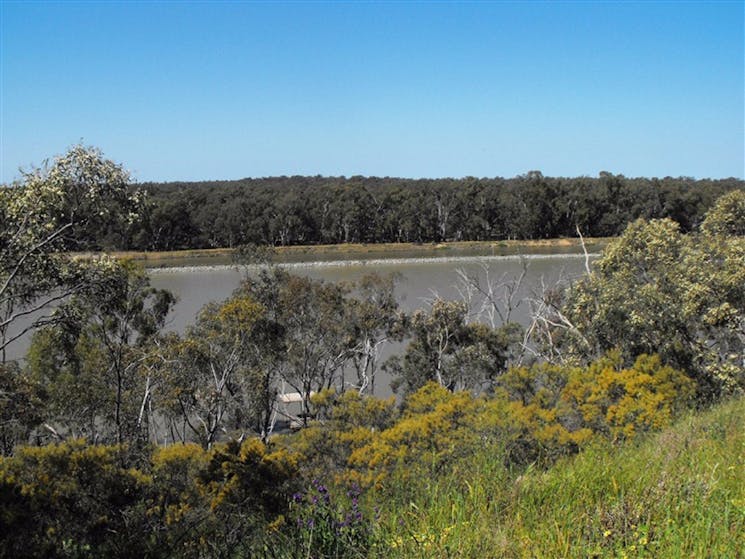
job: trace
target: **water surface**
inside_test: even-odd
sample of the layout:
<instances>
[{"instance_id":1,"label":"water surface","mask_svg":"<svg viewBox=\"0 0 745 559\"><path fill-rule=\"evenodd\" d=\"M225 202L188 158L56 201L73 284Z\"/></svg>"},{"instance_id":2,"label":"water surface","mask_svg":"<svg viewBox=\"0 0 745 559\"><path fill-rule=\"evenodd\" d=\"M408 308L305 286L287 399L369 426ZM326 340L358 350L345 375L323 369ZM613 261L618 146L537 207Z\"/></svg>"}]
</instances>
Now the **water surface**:
<instances>
[{"instance_id":1,"label":"water surface","mask_svg":"<svg viewBox=\"0 0 745 559\"><path fill-rule=\"evenodd\" d=\"M529 255L471 256L384 259L378 260L307 262L281 264L294 273L326 281L354 281L371 272L382 274L398 273L399 279L395 293L403 311L409 312L426 307L433 298L462 299L463 293L459 272L476 277L484 285L488 279L496 284L513 281L525 271L525 275L513 301L515 308L510 319L525 325L531 320L529 300L545 286L554 286L557 282L568 283L583 275L585 268L585 256L574 254L533 254ZM168 289L176 295L178 300L167 320L166 331L182 332L193 322L200 309L209 302L223 300L230 296L246 273L256 273L254 268L239 269L229 265L186 265L178 267L148 269L153 287ZM20 359L24 357L30 343L30 336L25 336L7 347L7 359ZM391 379L378 377L376 395L384 396L391 393L388 385ZM403 350L401 344L395 344L383 349L382 358ZM477 296L472 305L476 311L480 302Z\"/></svg>"},{"instance_id":2,"label":"water surface","mask_svg":"<svg viewBox=\"0 0 745 559\"><path fill-rule=\"evenodd\" d=\"M542 285L553 285L558 281L569 282L584 274L585 261L583 255L531 255L519 256L431 258L301 263L285 265L293 273L326 281L353 281L373 272L384 274L397 273L400 278L396 291L397 298L403 310L409 312L423 307L436 296L446 299L461 299L459 270L470 276L477 276L483 284L489 279L497 283L518 278L526 267L526 273L515 301L521 301L512 318L525 325L529 317L527 298L532 296ZM149 270L153 287L171 290L179 299L169 319L167 329L182 331L192 322L200 308L208 302L225 300L236 289L245 273L251 273L251 268L242 270L227 265L223 266L190 266Z\"/></svg>"},{"instance_id":3,"label":"water surface","mask_svg":"<svg viewBox=\"0 0 745 559\"><path fill-rule=\"evenodd\" d=\"M530 298L535 297L544 286L553 286L560 282L566 284L582 276L585 270L584 255L532 255L518 256L435 258L286 264L292 273L326 281L354 281L371 272L382 274L394 273L400 275L395 294L403 311L409 312L426 307L434 297L461 300L464 292L460 273L478 278L483 286L489 278L495 285L517 280L525 269L525 275L513 300L514 310L510 318L526 326L530 319ZM208 302L225 300L237 288L244 274L253 272L250 268L242 271L230 266L195 266L150 270L152 286L171 290L179 298L169 318L166 329L181 332L192 323L199 310ZM390 395L390 378L379 371L376 381L375 395L384 397ZM381 351L381 360L404 349L402 344L391 344ZM480 306L480 299L475 296L471 303L475 312Z\"/></svg>"}]
</instances>

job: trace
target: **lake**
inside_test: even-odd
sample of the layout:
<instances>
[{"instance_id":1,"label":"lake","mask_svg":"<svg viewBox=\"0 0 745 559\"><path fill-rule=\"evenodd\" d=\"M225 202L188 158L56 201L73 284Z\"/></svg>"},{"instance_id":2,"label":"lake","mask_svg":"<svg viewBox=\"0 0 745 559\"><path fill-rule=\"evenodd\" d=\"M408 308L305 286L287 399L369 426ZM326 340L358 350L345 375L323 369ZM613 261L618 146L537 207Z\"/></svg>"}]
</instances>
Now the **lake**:
<instances>
[{"instance_id":1,"label":"lake","mask_svg":"<svg viewBox=\"0 0 745 559\"><path fill-rule=\"evenodd\" d=\"M526 300L542 282L549 286L560 280L570 281L584 274L584 257L580 255L528 255L513 256L406 259L363 261L338 261L286 264L292 273L326 281L353 281L373 272L384 274L396 273L401 276L395 292L402 309L408 312L425 307L428 301L438 296L444 299L460 299L459 284L459 270L470 276L475 275L484 283L488 273L491 280L508 280L519 277L525 265L527 269L517 299ZM237 288L245 272L227 265L223 266L184 266L149 270L153 287L171 290L179 300L168 320L167 330L183 331L192 322L200 308L208 302L225 300ZM529 306L525 302L516 309L514 316L515 321L525 324L529 318Z\"/></svg>"},{"instance_id":2,"label":"lake","mask_svg":"<svg viewBox=\"0 0 745 559\"><path fill-rule=\"evenodd\" d=\"M463 290L461 275L477 277L482 284L489 280L497 284L516 280L525 268L526 273L514 299L515 307L511 319L526 326L530 319L530 306L527 300L541 289L541 285L551 286L560 281L565 283L581 277L585 270L584 255L544 255L407 259L302 263L286 264L292 273L326 281L354 281L371 272L382 274L395 273L401 275L395 293L402 309L407 312L426 307L429 301L438 296L444 299L461 299ZM241 271L229 266L194 266L150 270L152 286L170 290L179 298L169 318L166 329L181 332L191 323L202 306L211 301L219 301L229 297L245 273L251 273L251 269ZM390 395L389 378L379 371L374 394L384 397ZM382 359L402 350L402 344L390 344L381 353ZM474 298L472 307L480 308L480 299Z\"/></svg>"},{"instance_id":3,"label":"lake","mask_svg":"<svg viewBox=\"0 0 745 559\"><path fill-rule=\"evenodd\" d=\"M445 299L462 299L459 287L459 271L478 278L483 284L488 278L494 282L510 281L520 276L525 267L526 273L515 299L516 307L511 319L525 325L530 320L530 307L527 301L543 284L550 286L559 281L568 282L576 279L584 274L585 265L584 256L575 254L533 254L529 255L487 256L465 256L446 258L404 258L380 260L308 262L282 264L294 273L326 281L354 281L371 272L382 274L396 273L401 276L395 291L402 309L408 312L426 307L428 302L438 296ZM209 266L186 266L149 269L153 287L171 290L179 299L167 320L166 330L182 332L192 323L199 310L208 302L225 300L236 289L245 273L251 273L251 268L240 270L228 265ZM27 337L8 346L8 359L18 359L25 355L30 341ZM376 395L383 396L390 395L389 380L380 376L376 382ZM401 350L401 344L385 348L382 357Z\"/></svg>"}]
</instances>

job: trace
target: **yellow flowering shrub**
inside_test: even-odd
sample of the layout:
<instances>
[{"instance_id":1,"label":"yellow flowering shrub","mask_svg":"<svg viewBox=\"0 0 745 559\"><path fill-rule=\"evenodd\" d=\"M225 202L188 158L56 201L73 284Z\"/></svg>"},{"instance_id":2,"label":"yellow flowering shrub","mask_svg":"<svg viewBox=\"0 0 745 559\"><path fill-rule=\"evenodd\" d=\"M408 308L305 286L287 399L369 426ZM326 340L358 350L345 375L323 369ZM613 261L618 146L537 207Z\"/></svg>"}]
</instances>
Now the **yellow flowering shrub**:
<instances>
[{"instance_id":1,"label":"yellow flowering shrub","mask_svg":"<svg viewBox=\"0 0 745 559\"><path fill-rule=\"evenodd\" d=\"M435 383L430 382L405 400L402 418L389 428L376 435L371 442L353 451L349 458L349 465L357 470L359 477L358 481L364 484L382 484L395 467L404 465L411 476L419 475L418 467L439 469L450 460L473 449L473 445L479 438L477 411L483 408L484 399L475 398L468 392L451 392Z\"/></svg>"},{"instance_id":2,"label":"yellow flowering shrub","mask_svg":"<svg viewBox=\"0 0 745 559\"><path fill-rule=\"evenodd\" d=\"M370 443L378 433L391 426L397 417L395 398L382 399L360 395L357 391L337 392L332 388L320 392L312 397L313 410L317 420L310 423L308 427L291 436L279 438L278 444L297 454L303 465L303 475L309 479L317 478L330 479L343 484L348 476L346 468L350 454L355 450Z\"/></svg>"},{"instance_id":3,"label":"yellow flowering shrub","mask_svg":"<svg viewBox=\"0 0 745 559\"><path fill-rule=\"evenodd\" d=\"M640 355L632 367L624 368L620 366L621 361L619 353L610 353L587 368L575 370L562 394L564 400L579 411L585 424L594 431L604 434L614 440L634 438L636 433L659 429L671 423L675 413L687 405L695 393L695 383L683 373L661 363L659 356Z\"/></svg>"}]
</instances>

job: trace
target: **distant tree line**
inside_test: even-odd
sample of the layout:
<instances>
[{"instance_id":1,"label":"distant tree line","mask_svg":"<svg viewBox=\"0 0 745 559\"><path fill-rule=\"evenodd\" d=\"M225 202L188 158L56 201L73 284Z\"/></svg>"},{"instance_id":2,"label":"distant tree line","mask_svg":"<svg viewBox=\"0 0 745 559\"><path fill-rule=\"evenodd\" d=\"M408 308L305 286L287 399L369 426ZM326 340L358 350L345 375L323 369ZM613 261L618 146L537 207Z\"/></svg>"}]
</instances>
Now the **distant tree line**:
<instances>
[{"instance_id":1,"label":"distant tree line","mask_svg":"<svg viewBox=\"0 0 745 559\"><path fill-rule=\"evenodd\" d=\"M637 219L673 218L685 233L696 228L715 199L734 189L745 189L745 183L740 179L632 178L601 172L599 177L551 178L534 171L514 178L410 179L366 177L274 177L230 181L145 183L138 186L148 194L139 220L123 229L112 226L90 230L86 248L169 250L196 248L234 247L249 243L276 246L310 244L408 242L421 243L466 240L538 239L576 236L577 226L585 236L620 236L627 224Z\"/></svg>"}]
</instances>

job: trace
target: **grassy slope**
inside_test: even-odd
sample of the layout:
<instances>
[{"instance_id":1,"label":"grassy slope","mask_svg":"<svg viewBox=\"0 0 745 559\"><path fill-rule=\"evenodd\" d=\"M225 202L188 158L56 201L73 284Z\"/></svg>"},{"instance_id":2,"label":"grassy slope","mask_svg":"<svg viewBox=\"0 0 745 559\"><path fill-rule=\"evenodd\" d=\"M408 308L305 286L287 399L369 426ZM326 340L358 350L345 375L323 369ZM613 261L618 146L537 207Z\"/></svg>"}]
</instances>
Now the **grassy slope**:
<instances>
[{"instance_id":1,"label":"grassy slope","mask_svg":"<svg viewBox=\"0 0 745 559\"><path fill-rule=\"evenodd\" d=\"M384 503L377 547L371 555L382 557L650 557L732 558L745 557L745 398L722 405L699 416L690 416L674 426L639 443L616 449L608 447L591 449L544 472L530 471L517 478L504 470L488 452L469 461L462 470L437 481L423 480L419 487L395 493L409 496Z\"/></svg>"}]
</instances>

